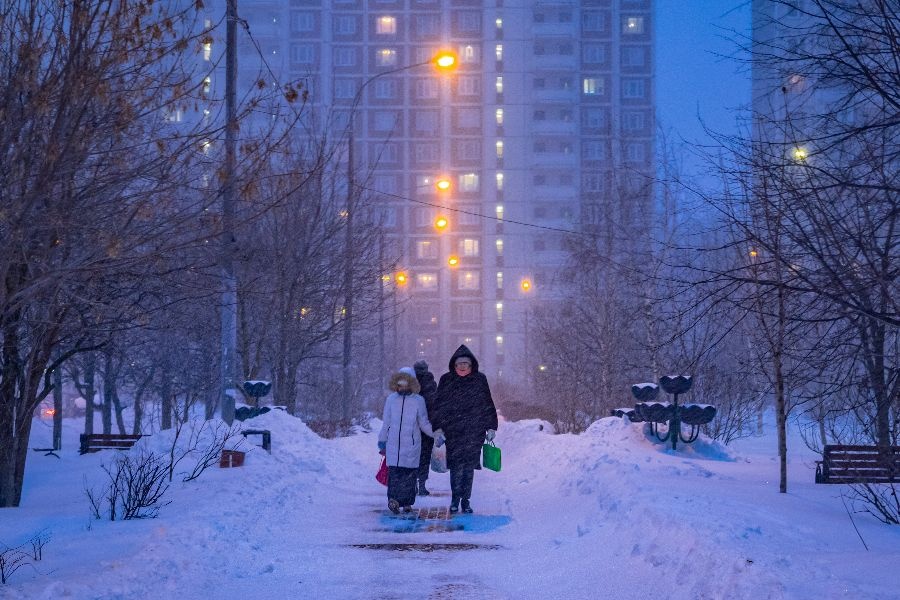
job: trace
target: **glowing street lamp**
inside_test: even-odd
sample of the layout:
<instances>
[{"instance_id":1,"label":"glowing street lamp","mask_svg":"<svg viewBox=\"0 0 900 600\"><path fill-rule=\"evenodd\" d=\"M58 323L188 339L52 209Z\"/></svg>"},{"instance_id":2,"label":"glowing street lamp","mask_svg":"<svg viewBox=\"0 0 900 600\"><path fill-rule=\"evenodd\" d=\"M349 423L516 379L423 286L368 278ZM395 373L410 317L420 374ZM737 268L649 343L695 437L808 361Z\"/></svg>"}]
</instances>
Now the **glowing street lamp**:
<instances>
[{"instance_id":1,"label":"glowing street lamp","mask_svg":"<svg viewBox=\"0 0 900 600\"><path fill-rule=\"evenodd\" d=\"M455 255L451 255L448 259L448 265L451 267L457 267L459 264L459 257Z\"/></svg>"},{"instance_id":2,"label":"glowing street lamp","mask_svg":"<svg viewBox=\"0 0 900 600\"><path fill-rule=\"evenodd\" d=\"M433 61L436 68L440 71L447 72L455 70L458 66L458 59L456 54L450 51L441 51L434 56Z\"/></svg>"},{"instance_id":3,"label":"glowing street lamp","mask_svg":"<svg viewBox=\"0 0 900 600\"><path fill-rule=\"evenodd\" d=\"M528 278L523 278L520 283L520 287L523 292L530 292L533 286L532 281Z\"/></svg>"},{"instance_id":4,"label":"glowing street lamp","mask_svg":"<svg viewBox=\"0 0 900 600\"><path fill-rule=\"evenodd\" d=\"M405 286L408 282L408 277L406 273L401 271L401 272L396 273L395 278L397 285L401 286Z\"/></svg>"},{"instance_id":5,"label":"glowing street lamp","mask_svg":"<svg viewBox=\"0 0 900 600\"><path fill-rule=\"evenodd\" d=\"M434 221L434 227L439 231L443 231L448 227L449 223L448 218L440 216Z\"/></svg>"},{"instance_id":6,"label":"glowing street lamp","mask_svg":"<svg viewBox=\"0 0 900 600\"><path fill-rule=\"evenodd\" d=\"M442 176L437 179L435 183L436 189L440 192L448 192L451 188L451 180L447 176Z\"/></svg>"},{"instance_id":7,"label":"glowing street lamp","mask_svg":"<svg viewBox=\"0 0 900 600\"><path fill-rule=\"evenodd\" d=\"M801 146L797 146L792 151L792 156L795 162L804 162L808 157L808 150Z\"/></svg>"}]
</instances>

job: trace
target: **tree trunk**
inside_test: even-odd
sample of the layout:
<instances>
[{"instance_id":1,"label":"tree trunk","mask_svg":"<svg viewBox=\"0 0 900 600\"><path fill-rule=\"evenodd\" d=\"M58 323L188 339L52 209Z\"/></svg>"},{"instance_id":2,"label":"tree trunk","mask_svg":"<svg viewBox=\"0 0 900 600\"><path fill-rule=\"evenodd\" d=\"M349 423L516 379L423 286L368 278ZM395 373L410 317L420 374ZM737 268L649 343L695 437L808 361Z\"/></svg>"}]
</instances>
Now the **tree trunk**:
<instances>
[{"instance_id":1,"label":"tree trunk","mask_svg":"<svg viewBox=\"0 0 900 600\"><path fill-rule=\"evenodd\" d=\"M787 493L787 457L786 428L787 410L785 394L785 384L783 370L783 350L785 330L785 316L784 293L783 288L779 286L777 295L778 301L778 312L777 335L775 342L775 350L773 354L773 364L775 380L775 390L778 448L780 468L779 485L779 493Z\"/></svg>"},{"instance_id":2,"label":"tree trunk","mask_svg":"<svg viewBox=\"0 0 900 600\"><path fill-rule=\"evenodd\" d=\"M166 381L163 385L161 395L161 430L167 430L172 428L172 408L171 385Z\"/></svg>"},{"instance_id":3,"label":"tree trunk","mask_svg":"<svg viewBox=\"0 0 900 600\"><path fill-rule=\"evenodd\" d=\"M115 380L115 376L113 370L113 361L111 353L106 353L104 357L103 377L102 398L102 425L104 434L112 434L112 396L114 392Z\"/></svg>"},{"instance_id":4,"label":"tree trunk","mask_svg":"<svg viewBox=\"0 0 900 600\"><path fill-rule=\"evenodd\" d=\"M54 403L53 426L53 446L54 450L61 450L63 406L63 391L62 368L60 364L53 372L53 393Z\"/></svg>"},{"instance_id":5,"label":"tree trunk","mask_svg":"<svg viewBox=\"0 0 900 600\"><path fill-rule=\"evenodd\" d=\"M84 434L88 435L93 434L94 418L94 399L96 394L95 381L95 352L88 352L85 357L84 378L83 384L76 379L75 384L81 395L85 400L85 417Z\"/></svg>"}]
</instances>

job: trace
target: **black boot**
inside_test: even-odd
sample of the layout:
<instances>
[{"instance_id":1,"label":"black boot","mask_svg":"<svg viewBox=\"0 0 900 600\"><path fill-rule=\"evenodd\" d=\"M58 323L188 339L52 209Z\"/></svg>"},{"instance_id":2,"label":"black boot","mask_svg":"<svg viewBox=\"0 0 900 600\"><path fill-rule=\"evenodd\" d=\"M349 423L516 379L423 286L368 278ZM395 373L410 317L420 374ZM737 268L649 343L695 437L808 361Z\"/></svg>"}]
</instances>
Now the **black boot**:
<instances>
[{"instance_id":1,"label":"black boot","mask_svg":"<svg viewBox=\"0 0 900 600\"><path fill-rule=\"evenodd\" d=\"M459 511L459 505L460 501L459 498L453 497L451 501L451 504L449 510L450 513L458 513Z\"/></svg>"},{"instance_id":2,"label":"black boot","mask_svg":"<svg viewBox=\"0 0 900 600\"><path fill-rule=\"evenodd\" d=\"M469 514L473 513L473 510L470 505L470 501L467 499L462 499L462 512L465 513Z\"/></svg>"},{"instance_id":3,"label":"black boot","mask_svg":"<svg viewBox=\"0 0 900 600\"><path fill-rule=\"evenodd\" d=\"M418 485L418 490L417 495L420 496L429 496L430 492L426 489L425 485L425 481L420 481Z\"/></svg>"}]
</instances>

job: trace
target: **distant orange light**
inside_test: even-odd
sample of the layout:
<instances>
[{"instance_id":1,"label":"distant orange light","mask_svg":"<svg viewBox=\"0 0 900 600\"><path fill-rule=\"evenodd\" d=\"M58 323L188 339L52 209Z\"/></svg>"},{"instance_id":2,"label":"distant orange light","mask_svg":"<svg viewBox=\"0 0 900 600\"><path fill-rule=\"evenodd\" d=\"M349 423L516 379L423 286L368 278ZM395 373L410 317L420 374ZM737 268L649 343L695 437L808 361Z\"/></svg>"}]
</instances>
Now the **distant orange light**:
<instances>
[{"instance_id":1,"label":"distant orange light","mask_svg":"<svg viewBox=\"0 0 900 600\"><path fill-rule=\"evenodd\" d=\"M521 281L520 286L523 291L527 292L531 290L532 288L532 283L530 279L526 278Z\"/></svg>"},{"instance_id":2,"label":"distant orange light","mask_svg":"<svg viewBox=\"0 0 900 600\"><path fill-rule=\"evenodd\" d=\"M758 252L755 250L750 250L749 255L754 258L758 256Z\"/></svg>"},{"instance_id":3,"label":"distant orange light","mask_svg":"<svg viewBox=\"0 0 900 600\"><path fill-rule=\"evenodd\" d=\"M436 180L435 186L439 191L444 192L449 191L451 187L451 182L449 178L443 177Z\"/></svg>"},{"instance_id":4,"label":"distant orange light","mask_svg":"<svg viewBox=\"0 0 900 600\"><path fill-rule=\"evenodd\" d=\"M456 69L458 65L458 60L456 54L450 51L442 51L437 53L433 59L434 64L438 70L448 72Z\"/></svg>"},{"instance_id":5,"label":"distant orange light","mask_svg":"<svg viewBox=\"0 0 900 600\"><path fill-rule=\"evenodd\" d=\"M436 229L441 230L445 229L449 224L448 218L443 217L438 217L435 221L434 225Z\"/></svg>"},{"instance_id":6,"label":"distant orange light","mask_svg":"<svg viewBox=\"0 0 900 600\"><path fill-rule=\"evenodd\" d=\"M55 409L51 408L46 408L41 411L42 416L51 417L55 415L56 413Z\"/></svg>"},{"instance_id":7,"label":"distant orange light","mask_svg":"<svg viewBox=\"0 0 900 600\"><path fill-rule=\"evenodd\" d=\"M459 263L459 259L457 255L452 255L448 258L448 262L447 260L449 266L454 267L458 266Z\"/></svg>"},{"instance_id":8,"label":"distant orange light","mask_svg":"<svg viewBox=\"0 0 900 600\"><path fill-rule=\"evenodd\" d=\"M406 285L408 281L408 275L404 272L398 272L395 276L396 283L401 286Z\"/></svg>"}]
</instances>

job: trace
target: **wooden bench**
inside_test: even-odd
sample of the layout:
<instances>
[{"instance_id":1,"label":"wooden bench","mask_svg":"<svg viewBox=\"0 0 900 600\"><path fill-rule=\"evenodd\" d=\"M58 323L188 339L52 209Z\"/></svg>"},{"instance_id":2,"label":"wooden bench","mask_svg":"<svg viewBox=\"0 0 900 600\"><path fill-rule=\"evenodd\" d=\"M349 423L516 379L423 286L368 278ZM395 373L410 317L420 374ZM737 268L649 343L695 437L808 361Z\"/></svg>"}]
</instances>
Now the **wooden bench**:
<instances>
[{"instance_id":1,"label":"wooden bench","mask_svg":"<svg viewBox=\"0 0 900 600\"><path fill-rule=\"evenodd\" d=\"M137 435L125 434L81 434L80 439L80 454L91 453L106 449L115 449L126 450L130 448L143 436L138 434Z\"/></svg>"},{"instance_id":2,"label":"wooden bench","mask_svg":"<svg viewBox=\"0 0 900 600\"><path fill-rule=\"evenodd\" d=\"M245 439L248 435L260 435L262 438L262 448L271 454L271 434L270 430L264 430L249 429L243 430L241 432Z\"/></svg>"},{"instance_id":3,"label":"wooden bench","mask_svg":"<svg viewBox=\"0 0 900 600\"><path fill-rule=\"evenodd\" d=\"M876 446L854 445L826 445L823 452L822 460L817 462L815 482L826 484L883 483L900 483L900 446L881 448Z\"/></svg>"}]
</instances>

